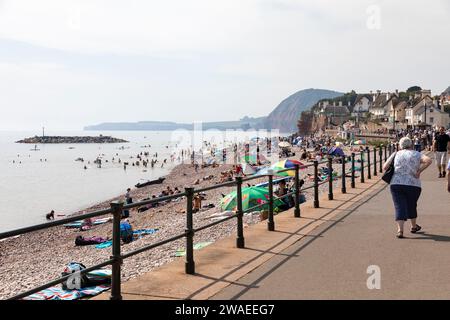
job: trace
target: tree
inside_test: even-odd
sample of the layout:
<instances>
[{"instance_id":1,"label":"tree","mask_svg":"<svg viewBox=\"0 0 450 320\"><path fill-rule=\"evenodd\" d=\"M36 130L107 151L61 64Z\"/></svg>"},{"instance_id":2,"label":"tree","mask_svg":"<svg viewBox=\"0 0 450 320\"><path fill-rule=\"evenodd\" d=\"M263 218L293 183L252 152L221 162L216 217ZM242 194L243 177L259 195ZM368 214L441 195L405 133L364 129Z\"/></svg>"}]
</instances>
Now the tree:
<instances>
[{"instance_id":1,"label":"tree","mask_svg":"<svg viewBox=\"0 0 450 320\"><path fill-rule=\"evenodd\" d=\"M299 120L298 121L297 126L301 135L306 135L310 133L312 124L313 116L312 112L305 111L301 113L301 116Z\"/></svg>"},{"instance_id":2,"label":"tree","mask_svg":"<svg viewBox=\"0 0 450 320\"><path fill-rule=\"evenodd\" d=\"M413 86L407 89L407 93L412 93L417 92L422 90L423 89L419 86Z\"/></svg>"}]
</instances>

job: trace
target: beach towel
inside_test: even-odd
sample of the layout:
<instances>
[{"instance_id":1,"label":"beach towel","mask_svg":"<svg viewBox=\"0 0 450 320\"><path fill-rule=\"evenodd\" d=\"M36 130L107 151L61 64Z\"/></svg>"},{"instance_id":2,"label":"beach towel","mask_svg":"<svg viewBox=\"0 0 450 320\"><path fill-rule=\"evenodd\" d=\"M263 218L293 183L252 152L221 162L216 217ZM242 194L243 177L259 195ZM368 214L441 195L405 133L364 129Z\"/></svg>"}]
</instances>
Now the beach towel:
<instances>
[{"instance_id":1,"label":"beach towel","mask_svg":"<svg viewBox=\"0 0 450 320\"><path fill-rule=\"evenodd\" d=\"M79 220L81 221L76 221L72 223L64 224L63 226L67 228L80 228L82 225L83 221ZM97 220L93 221L93 225L98 225L106 223L110 221L112 219L110 218L103 218L99 219L95 219Z\"/></svg>"},{"instance_id":2,"label":"beach towel","mask_svg":"<svg viewBox=\"0 0 450 320\"><path fill-rule=\"evenodd\" d=\"M138 238L139 239L146 235L150 235L153 234L159 230L158 228L153 228L155 229L144 229L134 230L133 232L133 236ZM96 249L103 249L112 246L112 241L108 241L103 243L102 243L95 246Z\"/></svg>"},{"instance_id":3,"label":"beach towel","mask_svg":"<svg viewBox=\"0 0 450 320\"><path fill-rule=\"evenodd\" d=\"M135 230L133 231L133 235L138 237L138 239L146 235L150 235L156 233L159 229L157 228L153 228L155 229L143 229Z\"/></svg>"},{"instance_id":4,"label":"beach towel","mask_svg":"<svg viewBox=\"0 0 450 320\"><path fill-rule=\"evenodd\" d=\"M75 300L80 299L84 297L93 297L110 288L110 286L104 285L98 285L100 286L89 287L77 290L64 290L58 286L48 288L24 298L24 300Z\"/></svg>"},{"instance_id":5,"label":"beach towel","mask_svg":"<svg viewBox=\"0 0 450 320\"><path fill-rule=\"evenodd\" d=\"M199 250L207 246L208 246L213 243L211 242L200 242L196 244L194 244L194 250ZM176 257L181 257L186 255L186 253L185 249L178 249L175 254Z\"/></svg>"},{"instance_id":6,"label":"beach towel","mask_svg":"<svg viewBox=\"0 0 450 320\"><path fill-rule=\"evenodd\" d=\"M99 244L94 247L97 249L102 249L112 246L112 241L113 240L109 241Z\"/></svg>"}]
</instances>

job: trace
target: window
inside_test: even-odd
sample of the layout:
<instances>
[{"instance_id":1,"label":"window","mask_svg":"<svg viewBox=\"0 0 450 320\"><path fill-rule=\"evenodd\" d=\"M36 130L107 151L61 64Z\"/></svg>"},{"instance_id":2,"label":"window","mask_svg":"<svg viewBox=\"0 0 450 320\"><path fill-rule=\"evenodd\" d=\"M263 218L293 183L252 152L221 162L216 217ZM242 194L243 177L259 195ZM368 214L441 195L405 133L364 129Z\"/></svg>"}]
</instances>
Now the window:
<instances>
[{"instance_id":1,"label":"window","mask_svg":"<svg viewBox=\"0 0 450 320\"><path fill-rule=\"evenodd\" d=\"M432 117L430 117L430 123L434 123L434 118Z\"/></svg>"}]
</instances>

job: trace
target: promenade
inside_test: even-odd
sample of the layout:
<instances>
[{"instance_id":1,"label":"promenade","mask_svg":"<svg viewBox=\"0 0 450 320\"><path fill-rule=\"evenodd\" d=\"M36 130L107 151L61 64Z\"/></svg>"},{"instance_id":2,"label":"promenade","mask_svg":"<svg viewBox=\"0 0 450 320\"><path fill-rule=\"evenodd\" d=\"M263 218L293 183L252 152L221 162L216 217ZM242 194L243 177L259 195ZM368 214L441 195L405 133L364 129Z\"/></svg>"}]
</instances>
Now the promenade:
<instances>
[{"instance_id":1,"label":"promenade","mask_svg":"<svg viewBox=\"0 0 450 320\"><path fill-rule=\"evenodd\" d=\"M195 253L196 275L185 275L183 258L123 284L122 291L124 299L288 299L450 299L450 255L448 254L450 237L450 197L446 189L445 179L437 179L435 166L431 166L422 174L423 190L419 205L419 223L424 229L418 234L405 233L406 239L395 239L396 229L393 218L393 206L388 187L380 178L380 174L362 184L358 182L355 189L347 188L347 195L335 190L334 200L321 199L320 208L314 209L311 202L302 205L302 218L295 218L292 209L275 217L275 232L268 232L265 221L245 229L246 249L236 249L234 237L221 240L210 246ZM367 284L369 266L379 266L381 289L368 290ZM93 299L108 299L108 292Z\"/></svg>"},{"instance_id":2,"label":"promenade","mask_svg":"<svg viewBox=\"0 0 450 320\"><path fill-rule=\"evenodd\" d=\"M352 206L314 230L310 234L238 281L239 285L230 286L213 297L215 299L450 299L450 255L448 251L450 247L450 195L447 193L445 179L437 179L435 165L432 165L422 175L423 191L419 204L419 214L418 223L424 228L417 234L405 233L406 239L396 239L393 218L393 206L388 187L380 180L381 186L376 186L366 202L356 202ZM372 265L379 266L381 285L380 289L369 290L367 286L367 268Z\"/></svg>"}]
</instances>

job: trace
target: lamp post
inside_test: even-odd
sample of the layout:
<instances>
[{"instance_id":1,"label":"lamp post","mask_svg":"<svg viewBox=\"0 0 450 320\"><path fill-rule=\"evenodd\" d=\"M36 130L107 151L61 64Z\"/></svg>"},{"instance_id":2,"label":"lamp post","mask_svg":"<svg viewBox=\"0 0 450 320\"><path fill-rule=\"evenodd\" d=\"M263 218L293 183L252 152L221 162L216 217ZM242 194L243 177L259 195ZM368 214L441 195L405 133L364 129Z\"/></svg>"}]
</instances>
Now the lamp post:
<instances>
[{"instance_id":1,"label":"lamp post","mask_svg":"<svg viewBox=\"0 0 450 320\"><path fill-rule=\"evenodd\" d=\"M426 99L424 99L424 123L426 128L427 122L426 116L427 114L426 115L427 110Z\"/></svg>"},{"instance_id":2,"label":"lamp post","mask_svg":"<svg viewBox=\"0 0 450 320\"><path fill-rule=\"evenodd\" d=\"M395 132L396 115L395 105L394 107L393 105L393 131Z\"/></svg>"}]
</instances>

